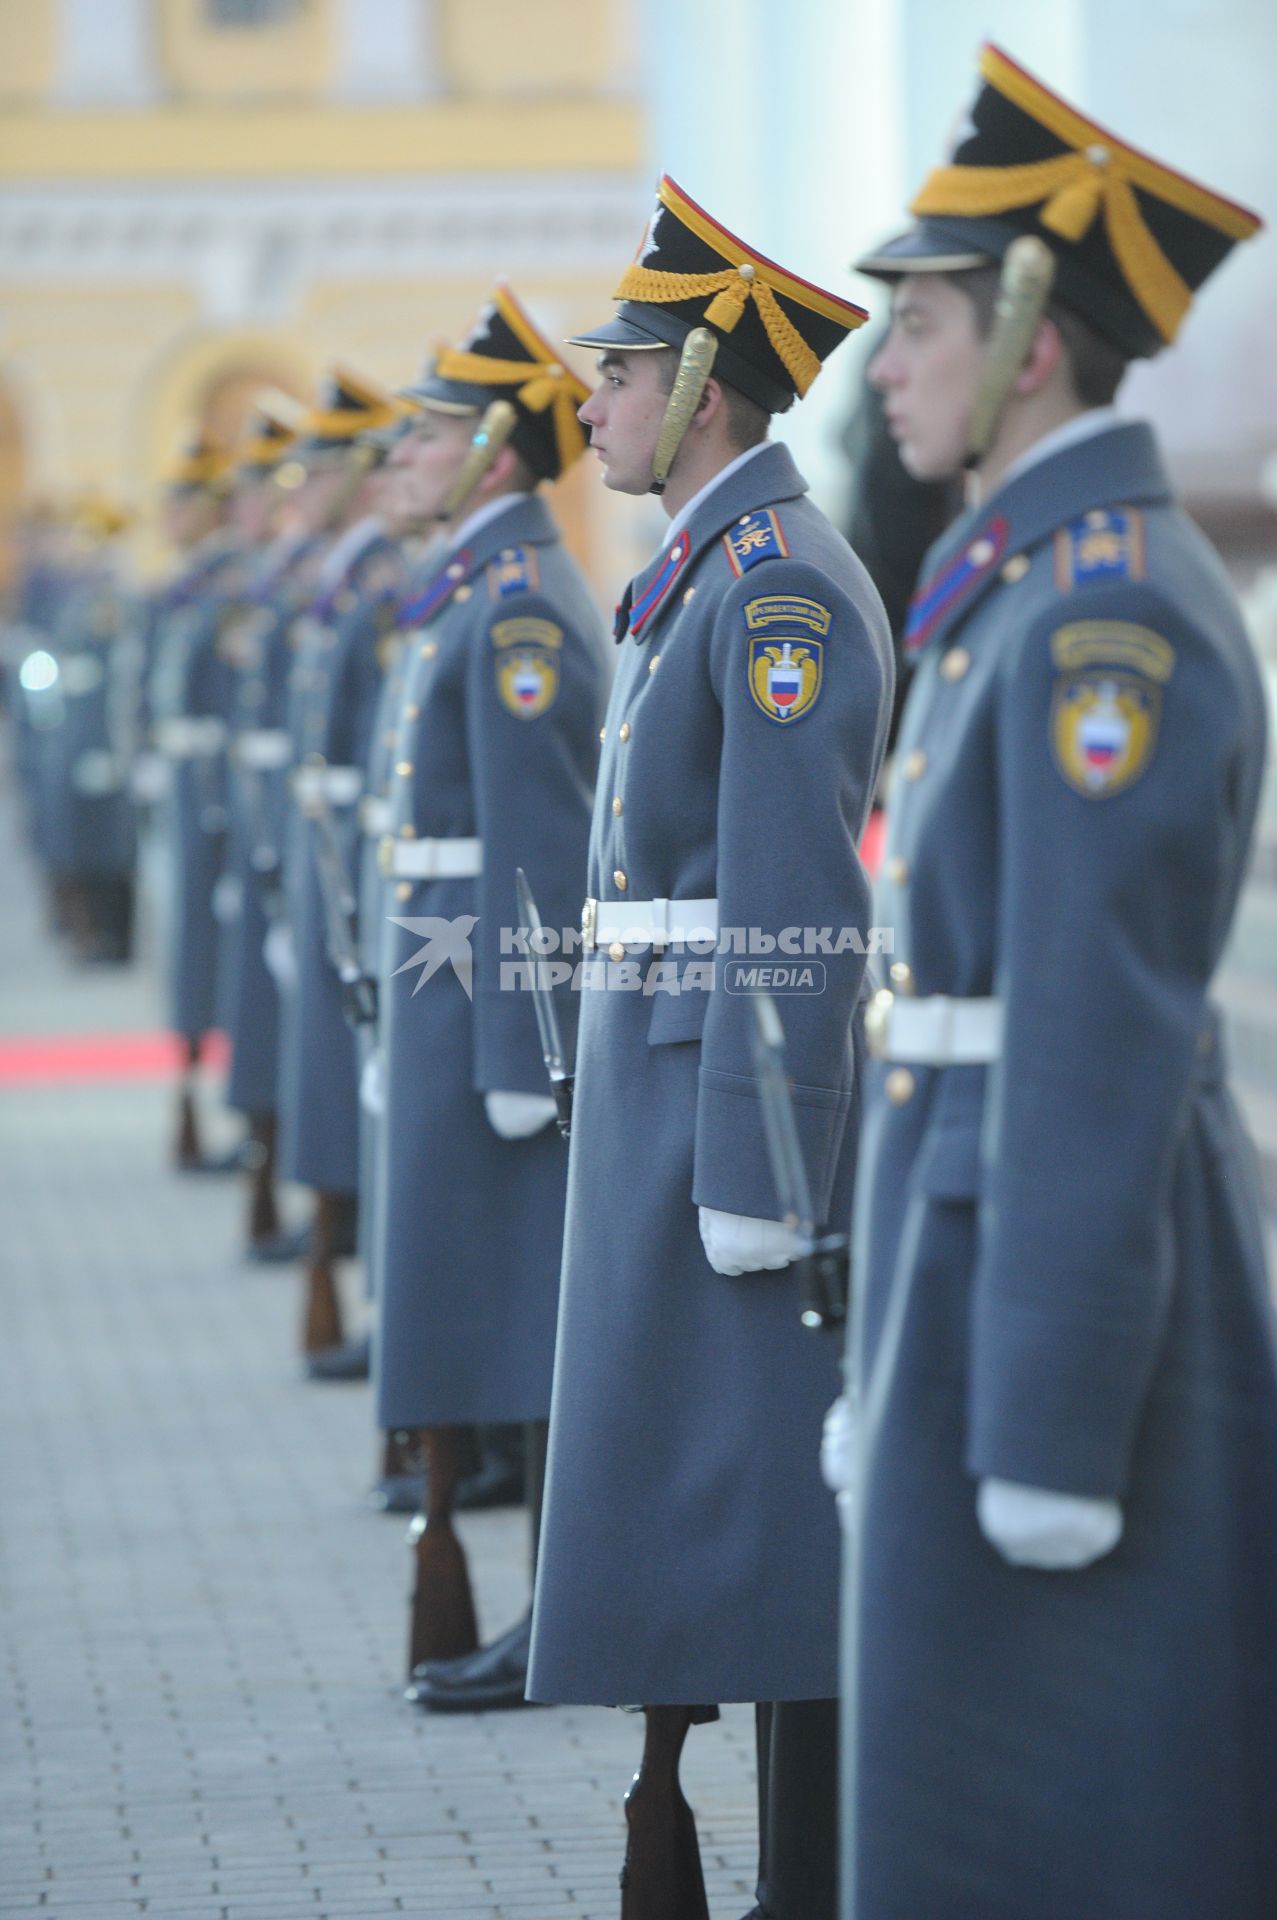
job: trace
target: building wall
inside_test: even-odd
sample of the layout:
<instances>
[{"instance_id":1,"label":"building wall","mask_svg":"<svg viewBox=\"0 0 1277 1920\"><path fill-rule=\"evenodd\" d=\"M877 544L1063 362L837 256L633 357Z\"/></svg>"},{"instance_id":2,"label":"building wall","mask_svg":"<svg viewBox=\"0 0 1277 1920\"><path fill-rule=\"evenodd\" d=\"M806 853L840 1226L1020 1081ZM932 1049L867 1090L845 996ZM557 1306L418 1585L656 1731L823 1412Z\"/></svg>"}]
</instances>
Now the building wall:
<instances>
[{"instance_id":1,"label":"building wall","mask_svg":"<svg viewBox=\"0 0 1277 1920\"><path fill-rule=\"evenodd\" d=\"M284 0L275 24L225 29L211 24L211 0L5 0L0 9L0 389L18 426L3 467L41 497L96 484L139 504L151 499L176 446L216 397L223 421L254 376L305 394L336 359L393 386L415 374L434 342L462 331L498 276L508 277L554 336L597 316L636 241L647 206L641 121L626 53L633 25L627 0ZM596 517L577 484L571 491L575 537L602 589L615 593L606 508ZM144 524L135 544L145 565L157 559L153 531ZM19 482L0 479L0 535Z\"/></svg>"}]
</instances>

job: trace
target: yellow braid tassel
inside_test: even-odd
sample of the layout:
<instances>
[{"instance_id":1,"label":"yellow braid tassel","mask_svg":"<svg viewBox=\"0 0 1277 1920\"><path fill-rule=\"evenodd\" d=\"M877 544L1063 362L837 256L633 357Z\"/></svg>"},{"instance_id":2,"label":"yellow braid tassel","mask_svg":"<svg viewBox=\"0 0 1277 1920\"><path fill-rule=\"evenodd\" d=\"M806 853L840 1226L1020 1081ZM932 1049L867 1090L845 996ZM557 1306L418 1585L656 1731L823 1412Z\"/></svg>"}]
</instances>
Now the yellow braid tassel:
<instances>
[{"instance_id":1,"label":"yellow braid tassel","mask_svg":"<svg viewBox=\"0 0 1277 1920\"><path fill-rule=\"evenodd\" d=\"M746 282L738 277L733 283L717 294L705 311L705 320L711 325L726 333L732 332L740 321L752 290Z\"/></svg>"},{"instance_id":2,"label":"yellow braid tassel","mask_svg":"<svg viewBox=\"0 0 1277 1920\"><path fill-rule=\"evenodd\" d=\"M1042 225L1066 240L1075 243L1079 242L1091 227L1099 211L1104 195L1103 180L1097 172L1093 171L1088 176L1056 192L1046 203L1039 215Z\"/></svg>"}]
</instances>

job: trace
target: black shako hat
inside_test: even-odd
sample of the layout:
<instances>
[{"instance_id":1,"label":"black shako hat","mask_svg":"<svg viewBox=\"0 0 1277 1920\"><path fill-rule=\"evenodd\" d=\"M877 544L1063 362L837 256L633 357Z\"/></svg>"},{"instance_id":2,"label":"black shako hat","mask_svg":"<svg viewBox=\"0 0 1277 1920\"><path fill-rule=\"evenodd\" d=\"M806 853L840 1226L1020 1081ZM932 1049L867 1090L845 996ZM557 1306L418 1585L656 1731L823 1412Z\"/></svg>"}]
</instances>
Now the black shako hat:
<instances>
[{"instance_id":1,"label":"black shako hat","mask_svg":"<svg viewBox=\"0 0 1277 1920\"><path fill-rule=\"evenodd\" d=\"M948 164L931 172L909 208L917 224L856 263L859 271L882 278L927 271L957 272L1000 259L1020 235L1035 234L1049 246L1056 262L1053 297L1129 357L1150 357L1174 339L1195 293L1236 244L1260 231L1260 218L1118 139L1075 109L989 42L978 60L981 82Z\"/></svg>"},{"instance_id":2,"label":"black shako hat","mask_svg":"<svg viewBox=\"0 0 1277 1920\"><path fill-rule=\"evenodd\" d=\"M507 284L499 283L460 347L440 346L417 384L404 390L402 397L420 408L463 416L481 416L496 399L511 402L517 417L509 441L539 479L556 480L583 453L587 439L576 412L589 396L588 388L560 359Z\"/></svg>"},{"instance_id":3,"label":"black shako hat","mask_svg":"<svg viewBox=\"0 0 1277 1920\"><path fill-rule=\"evenodd\" d=\"M298 437L291 449L293 458L308 465L321 456L349 453L358 436L367 431L389 425L397 415L389 393L343 367L337 367L328 379L316 406L302 418Z\"/></svg>"},{"instance_id":4,"label":"black shako hat","mask_svg":"<svg viewBox=\"0 0 1277 1920\"><path fill-rule=\"evenodd\" d=\"M681 347L691 330L706 326L716 337L714 373L770 413L783 412L807 392L831 351L869 317L863 309L788 272L738 239L687 196L667 174L660 182L656 206L635 259L613 293L619 304L615 318L571 339L572 345L633 351Z\"/></svg>"}]
</instances>

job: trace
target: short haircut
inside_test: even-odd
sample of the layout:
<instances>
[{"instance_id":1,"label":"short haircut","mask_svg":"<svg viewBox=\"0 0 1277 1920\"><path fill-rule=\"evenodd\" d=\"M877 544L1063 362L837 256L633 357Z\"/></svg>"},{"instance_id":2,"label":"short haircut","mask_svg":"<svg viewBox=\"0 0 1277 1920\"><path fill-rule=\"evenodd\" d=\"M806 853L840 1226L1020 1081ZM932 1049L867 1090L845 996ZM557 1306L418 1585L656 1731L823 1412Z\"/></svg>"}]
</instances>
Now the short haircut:
<instances>
[{"instance_id":1,"label":"short haircut","mask_svg":"<svg viewBox=\"0 0 1277 1920\"><path fill-rule=\"evenodd\" d=\"M767 410L727 382L719 379L718 383L723 395L729 444L738 452L743 452L765 441L770 431L771 417ZM658 354L658 371L663 391L671 393L677 374L680 356L677 350L671 348Z\"/></svg>"},{"instance_id":2,"label":"short haircut","mask_svg":"<svg viewBox=\"0 0 1277 1920\"><path fill-rule=\"evenodd\" d=\"M1085 320L1055 300L1049 300L1044 312L1058 330L1067 358L1071 387L1081 406L1088 407L1106 406L1113 400L1130 362L1123 350L1099 335ZM998 262L947 275L974 304L980 336L987 336L991 329L1002 275Z\"/></svg>"}]
</instances>

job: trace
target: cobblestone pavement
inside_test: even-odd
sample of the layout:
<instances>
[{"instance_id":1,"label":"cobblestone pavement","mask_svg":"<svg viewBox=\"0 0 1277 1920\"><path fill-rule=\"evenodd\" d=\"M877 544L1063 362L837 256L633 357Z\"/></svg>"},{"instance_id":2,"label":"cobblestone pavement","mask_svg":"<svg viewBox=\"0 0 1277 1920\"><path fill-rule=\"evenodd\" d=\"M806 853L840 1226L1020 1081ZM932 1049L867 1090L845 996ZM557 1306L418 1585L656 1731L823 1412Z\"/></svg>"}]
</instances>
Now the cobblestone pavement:
<instances>
[{"instance_id":1,"label":"cobblestone pavement","mask_svg":"<svg viewBox=\"0 0 1277 1920\"><path fill-rule=\"evenodd\" d=\"M179 1178L163 1168L171 1094L153 1083L0 1088L0 1915L80 1920L324 1920L395 1914L473 1920L616 1920L623 1828L618 1802L639 1755L641 1723L609 1710L558 1709L448 1720L427 1719L401 1701L407 1563L402 1526L361 1504L377 1456L367 1388L305 1386L296 1375L297 1276L237 1263L241 1200L230 1180ZM144 977L73 973L47 950L7 814L0 813L0 1034L154 1025L158 1002ZM737 1920L751 1904L755 1820L751 1715L740 1707L690 1737L683 1779L697 1813L714 1920ZM485 1630L513 1620L526 1602L526 1519L518 1513L463 1518Z\"/></svg>"}]
</instances>

